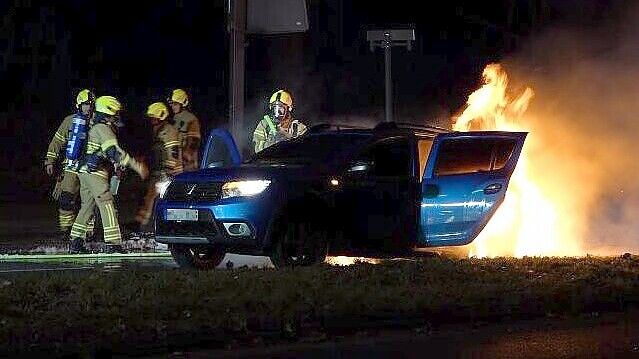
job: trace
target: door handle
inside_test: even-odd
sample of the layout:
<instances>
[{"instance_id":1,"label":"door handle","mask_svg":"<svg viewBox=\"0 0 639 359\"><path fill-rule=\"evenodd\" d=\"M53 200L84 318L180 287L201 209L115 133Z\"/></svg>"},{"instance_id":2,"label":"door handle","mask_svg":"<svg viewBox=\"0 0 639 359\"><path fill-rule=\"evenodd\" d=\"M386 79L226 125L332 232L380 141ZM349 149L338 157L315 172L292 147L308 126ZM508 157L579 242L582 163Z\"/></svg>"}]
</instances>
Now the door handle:
<instances>
[{"instance_id":1,"label":"door handle","mask_svg":"<svg viewBox=\"0 0 639 359\"><path fill-rule=\"evenodd\" d=\"M494 183L485 187L483 191L485 195L495 194L501 191L502 187L502 184L498 183Z\"/></svg>"},{"instance_id":2,"label":"door handle","mask_svg":"<svg viewBox=\"0 0 639 359\"><path fill-rule=\"evenodd\" d=\"M364 179L357 182L357 185L362 188L370 188L375 187L376 183L375 181L371 180Z\"/></svg>"}]
</instances>

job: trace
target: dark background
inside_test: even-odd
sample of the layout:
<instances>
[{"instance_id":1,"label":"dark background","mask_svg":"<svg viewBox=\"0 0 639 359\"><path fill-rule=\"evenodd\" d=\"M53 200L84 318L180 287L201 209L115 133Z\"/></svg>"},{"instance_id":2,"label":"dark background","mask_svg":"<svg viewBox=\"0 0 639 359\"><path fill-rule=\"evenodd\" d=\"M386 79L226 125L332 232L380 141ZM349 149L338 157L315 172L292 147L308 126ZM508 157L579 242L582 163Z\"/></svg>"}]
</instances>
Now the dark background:
<instances>
[{"instance_id":1,"label":"dark background","mask_svg":"<svg viewBox=\"0 0 639 359\"><path fill-rule=\"evenodd\" d=\"M137 155L145 154L150 133L142 113L150 102L166 99L170 88L183 87L192 95L193 110L207 129L225 124L227 120L228 92L228 43L225 28L225 1L83 1L79 0L53 1L10 0L0 6L0 79L3 95L0 102L1 160L4 192L15 187L8 182L43 183L41 168L47 144L63 117L71 112L77 90L86 87L95 89L98 95L115 95L125 103L127 125L122 137L125 148ZM529 37L553 25L593 26L625 5L626 1L568 0L508 0L420 2L398 0L390 2L319 0L307 0L310 30L303 34L276 36L251 36L247 38L246 83L246 122L247 136L263 112L268 95L279 88L291 89L296 103L296 116L312 123L333 119L351 121L355 118L378 120L383 117L384 95L383 56L380 50L372 54L365 39L366 28L411 24L416 30L417 39L412 53L400 48L393 49L394 102L398 120L447 125L449 116L461 108L468 94L478 86L482 69L487 63L499 60L521 47Z\"/></svg>"}]
</instances>

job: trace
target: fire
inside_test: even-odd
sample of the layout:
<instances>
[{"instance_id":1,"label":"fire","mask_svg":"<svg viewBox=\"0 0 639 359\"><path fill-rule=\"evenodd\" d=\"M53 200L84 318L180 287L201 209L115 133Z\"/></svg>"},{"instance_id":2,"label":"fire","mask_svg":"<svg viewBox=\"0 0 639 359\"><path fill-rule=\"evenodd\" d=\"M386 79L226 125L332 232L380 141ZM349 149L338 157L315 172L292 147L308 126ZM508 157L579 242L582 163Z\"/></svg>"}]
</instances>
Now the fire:
<instances>
[{"instance_id":1,"label":"fire","mask_svg":"<svg viewBox=\"0 0 639 359\"><path fill-rule=\"evenodd\" d=\"M535 131L534 126L526 121L526 114L535 92L528 86L516 96L510 96L508 75L500 64L489 64L483 71L484 85L469 96L465 110L454 121L453 129L457 131L487 130L520 131L530 132L527 139L516 169L512 176L505 200L488 224L471 245L471 256L485 257L502 256L559 255L577 255L582 253L578 240L569 240L577 234L571 224L575 222L568 217L572 215L562 205L568 196L553 189L553 182L544 177L548 175L547 171L537 169L533 150L538 150L544 144L542 131Z\"/></svg>"},{"instance_id":2,"label":"fire","mask_svg":"<svg viewBox=\"0 0 639 359\"><path fill-rule=\"evenodd\" d=\"M328 256L325 262L331 265L338 266L348 266L353 265L357 263L361 263L378 264L382 262L378 259L374 258L361 257L339 256Z\"/></svg>"}]
</instances>

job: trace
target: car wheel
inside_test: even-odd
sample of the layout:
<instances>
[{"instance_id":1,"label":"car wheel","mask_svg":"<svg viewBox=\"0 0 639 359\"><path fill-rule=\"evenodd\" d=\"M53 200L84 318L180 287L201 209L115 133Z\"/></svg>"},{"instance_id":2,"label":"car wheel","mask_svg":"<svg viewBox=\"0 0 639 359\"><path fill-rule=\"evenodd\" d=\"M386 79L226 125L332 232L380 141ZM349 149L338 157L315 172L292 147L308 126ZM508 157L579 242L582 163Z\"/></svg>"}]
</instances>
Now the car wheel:
<instances>
[{"instance_id":1,"label":"car wheel","mask_svg":"<svg viewBox=\"0 0 639 359\"><path fill-rule=\"evenodd\" d=\"M173 244L175 245L170 245L170 251L175 261L181 268L185 268L203 270L210 270L216 268L223 260L226 254L225 250L218 246L190 246Z\"/></svg>"},{"instance_id":2,"label":"car wheel","mask_svg":"<svg viewBox=\"0 0 639 359\"><path fill-rule=\"evenodd\" d=\"M328 251L327 236L327 230L311 222L301 221L289 221L283 220L276 234L276 242L270 257L274 266L278 268L294 266L306 266L324 262Z\"/></svg>"}]
</instances>

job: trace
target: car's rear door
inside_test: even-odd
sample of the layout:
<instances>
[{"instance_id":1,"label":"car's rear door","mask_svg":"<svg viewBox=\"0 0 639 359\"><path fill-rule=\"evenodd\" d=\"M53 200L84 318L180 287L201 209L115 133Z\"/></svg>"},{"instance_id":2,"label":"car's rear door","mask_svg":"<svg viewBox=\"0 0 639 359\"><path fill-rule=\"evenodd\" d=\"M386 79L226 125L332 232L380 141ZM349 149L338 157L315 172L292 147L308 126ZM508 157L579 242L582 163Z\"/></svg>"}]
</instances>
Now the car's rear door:
<instances>
[{"instance_id":1,"label":"car's rear door","mask_svg":"<svg viewBox=\"0 0 639 359\"><path fill-rule=\"evenodd\" d=\"M214 129L209 134L206 146L204 150L201 163L199 168L226 167L238 165L241 163L241 155L232 136L228 130L222 129Z\"/></svg>"},{"instance_id":2,"label":"car's rear door","mask_svg":"<svg viewBox=\"0 0 639 359\"><path fill-rule=\"evenodd\" d=\"M420 245L431 246L451 246L468 244L474 240L495 212L504 199L510 178L515 168L527 134L519 132L466 132L441 134L435 138L424 171L422 186L420 217Z\"/></svg>"}]
</instances>

